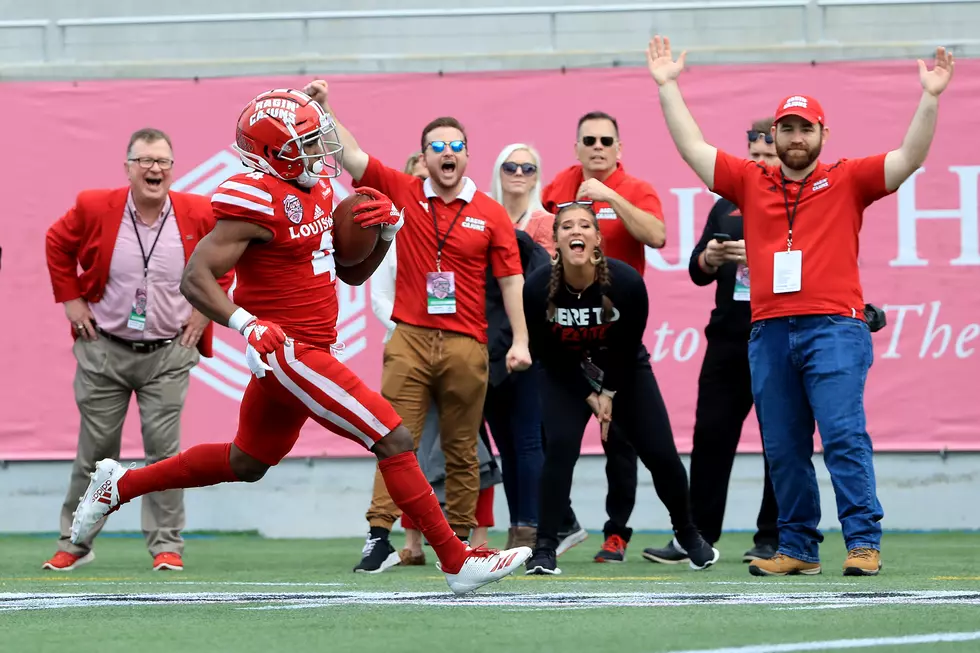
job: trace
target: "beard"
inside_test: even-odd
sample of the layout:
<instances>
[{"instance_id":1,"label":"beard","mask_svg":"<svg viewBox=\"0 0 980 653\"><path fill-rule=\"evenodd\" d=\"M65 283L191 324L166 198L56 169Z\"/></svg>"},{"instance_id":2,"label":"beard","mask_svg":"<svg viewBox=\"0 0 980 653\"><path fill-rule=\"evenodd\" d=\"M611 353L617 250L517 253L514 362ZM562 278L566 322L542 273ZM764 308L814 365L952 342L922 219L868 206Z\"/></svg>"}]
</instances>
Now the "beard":
<instances>
[{"instance_id":1,"label":"beard","mask_svg":"<svg viewBox=\"0 0 980 653\"><path fill-rule=\"evenodd\" d=\"M819 143L811 149L806 150L793 148L781 147L777 139L776 146L777 156L782 163L789 169L799 171L804 170L817 160L822 150L822 144Z\"/></svg>"}]
</instances>

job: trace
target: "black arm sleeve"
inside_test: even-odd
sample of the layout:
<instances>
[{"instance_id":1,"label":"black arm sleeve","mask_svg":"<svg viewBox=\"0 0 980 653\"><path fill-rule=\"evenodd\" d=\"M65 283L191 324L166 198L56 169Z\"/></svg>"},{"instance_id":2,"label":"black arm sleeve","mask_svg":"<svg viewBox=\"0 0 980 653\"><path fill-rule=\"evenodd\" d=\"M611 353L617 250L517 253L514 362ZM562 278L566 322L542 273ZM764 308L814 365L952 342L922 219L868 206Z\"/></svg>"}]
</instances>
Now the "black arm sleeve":
<instances>
[{"instance_id":1,"label":"black arm sleeve","mask_svg":"<svg viewBox=\"0 0 980 653\"><path fill-rule=\"evenodd\" d=\"M638 358L638 352L647 323L649 310L649 302L647 289L642 277L630 267L631 274L623 275L618 282L621 286L614 304L620 311L620 316L617 324L618 330L612 339L602 385L604 389L615 391L621 390L624 384L628 383Z\"/></svg>"},{"instance_id":2,"label":"black arm sleeve","mask_svg":"<svg viewBox=\"0 0 980 653\"><path fill-rule=\"evenodd\" d=\"M706 248L708 243L719 230L719 217L731 203L722 198L716 202L709 213L702 235L698 243L692 251L689 266L689 273L692 280L697 286L706 286L716 280L717 274L709 274L702 269L698 261L701 254Z\"/></svg>"}]
</instances>

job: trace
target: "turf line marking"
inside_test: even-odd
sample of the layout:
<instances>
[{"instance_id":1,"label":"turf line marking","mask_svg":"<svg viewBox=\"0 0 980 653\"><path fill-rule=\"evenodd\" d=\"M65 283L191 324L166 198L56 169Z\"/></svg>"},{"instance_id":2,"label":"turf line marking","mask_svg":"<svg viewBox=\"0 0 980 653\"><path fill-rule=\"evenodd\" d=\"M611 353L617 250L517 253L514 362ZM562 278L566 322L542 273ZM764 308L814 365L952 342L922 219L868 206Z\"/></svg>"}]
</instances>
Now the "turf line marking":
<instances>
[{"instance_id":1,"label":"turf line marking","mask_svg":"<svg viewBox=\"0 0 980 653\"><path fill-rule=\"evenodd\" d=\"M939 633L897 637L854 639L834 640L780 644L755 645L721 648L674 651L669 653L792 653L806 651L821 651L921 644L962 642L980 640L980 630L975 632Z\"/></svg>"}]
</instances>

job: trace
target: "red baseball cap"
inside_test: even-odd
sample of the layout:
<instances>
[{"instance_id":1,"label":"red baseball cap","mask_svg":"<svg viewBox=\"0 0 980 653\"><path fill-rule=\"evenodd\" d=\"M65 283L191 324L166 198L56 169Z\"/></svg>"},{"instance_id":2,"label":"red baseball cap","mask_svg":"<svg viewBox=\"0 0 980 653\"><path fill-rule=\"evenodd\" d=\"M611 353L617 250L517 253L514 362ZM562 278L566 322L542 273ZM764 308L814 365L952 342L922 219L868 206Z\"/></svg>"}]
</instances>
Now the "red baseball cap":
<instances>
[{"instance_id":1,"label":"red baseball cap","mask_svg":"<svg viewBox=\"0 0 980 653\"><path fill-rule=\"evenodd\" d=\"M811 97L800 95L792 95L782 100L779 105L775 114L774 121L778 123L779 121L787 116L798 116L811 123L825 125L825 118L823 110L818 101Z\"/></svg>"}]
</instances>

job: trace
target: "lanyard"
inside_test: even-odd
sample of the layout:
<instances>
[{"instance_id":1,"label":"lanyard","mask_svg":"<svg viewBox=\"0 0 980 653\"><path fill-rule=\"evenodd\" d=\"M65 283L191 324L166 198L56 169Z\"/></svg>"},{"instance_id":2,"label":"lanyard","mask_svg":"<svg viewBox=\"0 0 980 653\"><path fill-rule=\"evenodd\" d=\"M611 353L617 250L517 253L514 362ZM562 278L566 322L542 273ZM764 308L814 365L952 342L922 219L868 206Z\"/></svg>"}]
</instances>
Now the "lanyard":
<instances>
[{"instance_id":1,"label":"lanyard","mask_svg":"<svg viewBox=\"0 0 980 653\"><path fill-rule=\"evenodd\" d=\"M436 263L436 271L441 273L441 253L452 230L466 205L465 202L461 205L449 227L445 235L440 238L439 233L436 212L431 201L428 204L431 216L433 217L433 222L435 231L437 244Z\"/></svg>"},{"instance_id":2,"label":"lanyard","mask_svg":"<svg viewBox=\"0 0 980 653\"><path fill-rule=\"evenodd\" d=\"M801 198L803 190L812 172L810 172L800 182L800 187L793 205L792 212L790 210L786 188L787 180L784 174L781 173L782 179L782 190L784 198L784 203L789 226L787 241L787 251L792 250L793 229L799 202Z\"/></svg>"},{"instance_id":3,"label":"lanyard","mask_svg":"<svg viewBox=\"0 0 980 653\"><path fill-rule=\"evenodd\" d=\"M160 223L160 228L150 248L149 254L146 253L141 239L135 218L130 208L129 215L133 224L143 260L144 280L145 285L148 274L148 265L157 244L164 228L166 220L169 216L169 211L162 219Z\"/></svg>"}]
</instances>

